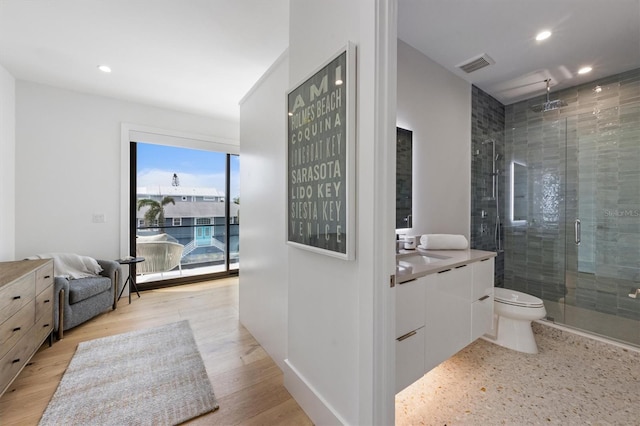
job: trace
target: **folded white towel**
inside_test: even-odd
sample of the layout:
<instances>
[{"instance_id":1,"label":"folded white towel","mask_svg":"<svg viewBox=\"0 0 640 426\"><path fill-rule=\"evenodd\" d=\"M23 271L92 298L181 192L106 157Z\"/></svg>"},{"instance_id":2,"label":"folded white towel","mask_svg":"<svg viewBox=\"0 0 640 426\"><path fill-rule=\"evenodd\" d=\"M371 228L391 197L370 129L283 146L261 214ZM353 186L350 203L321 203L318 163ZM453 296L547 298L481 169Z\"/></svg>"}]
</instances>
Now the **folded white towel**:
<instances>
[{"instance_id":1,"label":"folded white towel","mask_svg":"<svg viewBox=\"0 0 640 426\"><path fill-rule=\"evenodd\" d=\"M464 235L448 234L426 234L421 236L420 241L420 247L425 249L438 250L457 250L466 249L468 246L468 242Z\"/></svg>"}]
</instances>

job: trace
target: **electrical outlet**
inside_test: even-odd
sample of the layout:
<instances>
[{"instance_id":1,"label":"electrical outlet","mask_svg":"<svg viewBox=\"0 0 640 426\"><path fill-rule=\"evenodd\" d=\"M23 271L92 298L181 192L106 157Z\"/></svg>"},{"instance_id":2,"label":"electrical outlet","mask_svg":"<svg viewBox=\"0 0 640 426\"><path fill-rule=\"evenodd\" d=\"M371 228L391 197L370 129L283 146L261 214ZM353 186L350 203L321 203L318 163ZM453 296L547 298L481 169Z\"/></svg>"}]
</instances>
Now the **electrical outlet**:
<instances>
[{"instance_id":1,"label":"electrical outlet","mask_svg":"<svg viewBox=\"0 0 640 426\"><path fill-rule=\"evenodd\" d=\"M106 217L104 213L94 213L92 216L92 222L95 223L105 223L106 221Z\"/></svg>"}]
</instances>

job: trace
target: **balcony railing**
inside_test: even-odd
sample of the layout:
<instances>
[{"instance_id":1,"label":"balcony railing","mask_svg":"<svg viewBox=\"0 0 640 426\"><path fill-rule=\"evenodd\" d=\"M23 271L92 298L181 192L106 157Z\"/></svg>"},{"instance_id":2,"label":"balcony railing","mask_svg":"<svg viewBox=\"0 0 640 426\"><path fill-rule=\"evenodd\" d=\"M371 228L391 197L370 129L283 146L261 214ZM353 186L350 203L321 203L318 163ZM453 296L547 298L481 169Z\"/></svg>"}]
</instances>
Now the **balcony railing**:
<instances>
[{"instance_id":1,"label":"balcony railing","mask_svg":"<svg viewBox=\"0 0 640 426\"><path fill-rule=\"evenodd\" d=\"M196 275L223 272L239 268L239 224L229 224L229 230L228 249L224 224L194 225L138 227L136 233L138 237L151 237L166 233L166 240L183 246L179 262L175 259L175 266L168 270L148 271L138 276L139 283ZM227 250L228 252L228 266L227 263Z\"/></svg>"}]
</instances>

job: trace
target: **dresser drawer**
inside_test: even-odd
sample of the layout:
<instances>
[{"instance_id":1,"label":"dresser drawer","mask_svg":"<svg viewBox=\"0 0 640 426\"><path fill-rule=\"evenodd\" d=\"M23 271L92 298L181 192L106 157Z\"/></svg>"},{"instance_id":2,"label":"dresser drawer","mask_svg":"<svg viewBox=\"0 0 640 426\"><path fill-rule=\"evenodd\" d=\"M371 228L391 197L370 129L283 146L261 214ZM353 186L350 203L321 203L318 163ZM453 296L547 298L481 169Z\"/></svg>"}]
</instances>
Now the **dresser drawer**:
<instances>
[{"instance_id":1,"label":"dresser drawer","mask_svg":"<svg viewBox=\"0 0 640 426\"><path fill-rule=\"evenodd\" d=\"M53 284L54 278L54 271L53 262L50 262L44 266L43 266L36 271L36 294L40 293L48 287Z\"/></svg>"},{"instance_id":2,"label":"dresser drawer","mask_svg":"<svg viewBox=\"0 0 640 426\"><path fill-rule=\"evenodd\" d=\"M16 345L10 349L8 353L0 359L0 390L4 390L13 379L21 370L38 347L37 337L31 331L21 339L20 339Z\"/></svg>"},{"instance_id":3,"label":"dresser drawer","mask_svg":"<svg viewBox=\"0 0 640 426\"><path fill-rule=\"evenodd\" d=\"M4 356L22 337L26 335L34 324L35 312L35 303L28 303L9 319L0 325L0 357Z\"/></svg>"},{"instance_id":4,"label":"dresser drawer","mask_svg":"<svg viewBox=\"0 0 640 426\"><path fill-rule=\"evenodd\" d=\"M33 350L35 352L49 335L53 330L53 315L51 314L47 316L42 316L37 322L34 327L32 331L35 340Z\"/></svg>"},{"instance_id":5,"label":"dresser drawer","mask_svg":"<svg viewBox=\"0 0 640 426\"><path fill-rule=\"evenodd\" d=\"M36 320L44 316L53 318L53 290L54 286L50 284L50 286L36 296L35 311L35 318Z\"/></svg>"},{"instance_id":6,"label":"dresser drawer","mask_svg":"<svg viewBox=\"0 0 640 426\"><path fill-rule=\"evenodd\" d=\"M30 302L32 303L35 296L35 274L29 274L17 280L6 286L0 287L0 323L3 323Z\"/></svg>"}]
</instances>

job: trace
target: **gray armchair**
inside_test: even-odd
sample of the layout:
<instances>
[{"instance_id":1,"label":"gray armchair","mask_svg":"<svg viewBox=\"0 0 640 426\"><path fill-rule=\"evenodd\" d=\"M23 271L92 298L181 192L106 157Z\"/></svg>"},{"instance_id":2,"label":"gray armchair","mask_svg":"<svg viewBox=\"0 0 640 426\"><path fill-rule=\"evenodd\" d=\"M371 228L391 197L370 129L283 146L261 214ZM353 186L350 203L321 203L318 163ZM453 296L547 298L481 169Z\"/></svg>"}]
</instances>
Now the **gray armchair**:
<instances>
[{"instance_id":1,"label":"gray armchair","mask_svg":"<svg viewBox=\"0 0 640 426\"><path fill-rule=\"evenodd\" d=\"M116 309L117 297L122 286L120 266L118 262L109 260L96 260L103 269L99 276L75 279L69 279L65 277L56 276L54 280L54 329L58 334L58 339L62 339L64 331L72 328L110 309Z\"/></svg>"}]
</instances>

